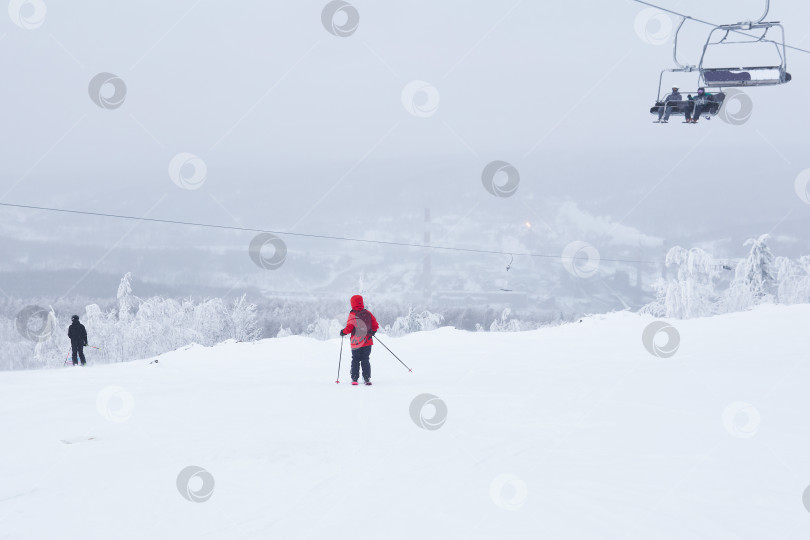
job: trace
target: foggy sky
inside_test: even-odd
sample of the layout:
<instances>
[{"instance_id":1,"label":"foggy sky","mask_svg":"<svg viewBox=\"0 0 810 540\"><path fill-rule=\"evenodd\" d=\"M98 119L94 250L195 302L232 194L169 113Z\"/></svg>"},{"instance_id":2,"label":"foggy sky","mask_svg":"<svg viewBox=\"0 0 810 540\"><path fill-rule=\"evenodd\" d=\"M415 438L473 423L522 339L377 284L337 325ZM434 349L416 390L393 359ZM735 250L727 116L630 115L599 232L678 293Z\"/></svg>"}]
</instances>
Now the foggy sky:
<instances>
[{"instance_id":1,"label":"foggy sky","mask_svg":"<svg viewBox=\"0 0 810 540\"><path fill-rule=\"evenodd\" d=\"M677 120L665 126L650 123L660 70L671 66L671 46L645 44L633 27L643 6L623 0L570 2L522 1L421 1L353 2L361 19L356 32L347 37L332 36L321 23L324 0L231 3L200 0L107 2L86 0L69 3L47 2L47 13L39 29L21 29L7 16L0 17L0 123L0 202L6 202L344 236L388 238L397 234L421 241L421 210L429 206L436 218L467 216L474 224L544 221L554 230L563 205L572 203L588 215L673 243L706 242L772 232L792 254L809 253L810 208L793 190L797 174L810 167L807 132L810 55L788 51L788 66L795 79L786 86L746 90L755 106L750 120L739 127L715 119L690 127ZM69 245L100 244L112 261L130 246L218 244L217 233L155 225L126 223L0 208L0 235ZM758 17L763 2L727 0L711 2L661 0L661 4L719 23ZM776 0L768 20L782 19L791 45L810 47L810 6L804 2ZM520 171L520 187L513 198L494 198L481 187L481 170L494 159L509 162ZM168 176L169 161L182 151L195 154L206 163L207 176L201 189L180 190ZM100 71L116 74L128 88L123 105L111 111L97 106L88 95L88 83ZM440 96L435 113L423 119L409 114L402 102L402 88L415 79L431 84ZM682 60L695 64L709 27L691 23L682 31ZM343 254L362 248L323 243L317 248ZM471 242L456 233L440 240ZM686 75L679 86L693 87Z\"/></svg>"}]
</instances>

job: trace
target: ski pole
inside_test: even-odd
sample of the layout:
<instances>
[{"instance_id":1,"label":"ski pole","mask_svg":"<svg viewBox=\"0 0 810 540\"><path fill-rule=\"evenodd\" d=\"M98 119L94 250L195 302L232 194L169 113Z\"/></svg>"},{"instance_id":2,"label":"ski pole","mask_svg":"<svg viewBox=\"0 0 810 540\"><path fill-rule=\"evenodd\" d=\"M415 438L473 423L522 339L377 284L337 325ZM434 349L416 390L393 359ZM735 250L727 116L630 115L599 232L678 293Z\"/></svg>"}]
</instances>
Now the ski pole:
<instances>
[{"instance_id":1,"label":"ski pole","mask_svg":"<svg viewBox=\"0 0 810 540\"><path fill-rule=\"evenodd\" d=\"M104 350L102 349L94 346L90 346L88 345L86 346L97 350Z\"/></svg>"},{"instance_id":2,"label":"ski pole","mask_svg":"<svg viewBox=\"0 0 810 540\"><path fill-rule=\"evenodd\" d=\"M68 351L66 355L66 357L65 364L66 364L71 360L72 350L72 346Z\"/></svg>"},{"instance_id":3,"label":"ski pole","mask_svg":"<svg viewBox=\"0 0 810 540\"><path fill-rule=\"evenodd\" d=\"M339 383L339 379L340 365L341 365L342 355L343 341L344 342L343 336L341 336L341 343L339 359L339 363L336 381L334 382Z\"/></svg>"},{"instance_id":4,"label":"ski pole","mask_svg":"<svg viewBox=\"0 0 810 540\"><path fill-rule=\"evenodd\" d=\"M410 371L408 372L412 372L412 369L408 367L405 363L394 354L375 334L374 338L382 345L405 367Z\"/></svg>"}]
</instances>

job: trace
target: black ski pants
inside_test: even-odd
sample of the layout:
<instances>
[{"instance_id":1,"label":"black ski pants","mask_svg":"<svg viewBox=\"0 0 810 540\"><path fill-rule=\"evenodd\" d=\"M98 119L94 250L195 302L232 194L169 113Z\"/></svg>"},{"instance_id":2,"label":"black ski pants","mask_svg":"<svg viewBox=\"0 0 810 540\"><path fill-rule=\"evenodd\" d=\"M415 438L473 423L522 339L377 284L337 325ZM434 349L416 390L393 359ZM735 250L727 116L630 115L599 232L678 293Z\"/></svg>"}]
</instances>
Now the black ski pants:
<instances>
[{"instance_id":1,"label":"black ski pants","mask_svg":"<svg viewBox=\"0 0 810 540\"><path fill-rule=\"evenodd\" d=\"M78 364L77 356L81 359L81 363L83 366L86 362L85 357L83 350L84 344L76 342L71 342L72 352L72 361L74 365Z\"/></svg>"},{"instance_id":2,"label":"black ski pants","mask_svg":"<svg viewBox=\"0 0 810 540\"><path fill-rule=\"evenodd\" d=\"M369 361L372 345L358 348L352 350L351 377L353 381L357 381L359 376L361 365L362 367L362 372L364 380L370 379L371 375L370 361Z\"/></svg>"},{"instance_id":3,"label":"black ski pants","mask_svg":"<svg viewBox=\"0 0 810 540\"><path fill-rule=\"evenodd\" d=\"M708 110L709 106L708 104L695 104L691 117L691 119L697 121L704 112L704 111ZM688 114L687 117L688 119Z\"/></svg>"}]
</instances>

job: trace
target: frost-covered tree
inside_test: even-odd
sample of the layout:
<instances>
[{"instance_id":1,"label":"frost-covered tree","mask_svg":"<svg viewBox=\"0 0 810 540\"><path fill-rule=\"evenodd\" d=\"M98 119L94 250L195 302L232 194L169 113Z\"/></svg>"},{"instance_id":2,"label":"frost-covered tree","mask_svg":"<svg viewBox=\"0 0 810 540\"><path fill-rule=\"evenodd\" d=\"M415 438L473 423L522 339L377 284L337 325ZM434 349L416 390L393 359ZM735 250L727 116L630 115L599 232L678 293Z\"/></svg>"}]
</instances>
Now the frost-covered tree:
<instances>
[{"instance_id":1,"label":"frost-covered tree","mask_svg":"<svg viewBox=\"0 0 810 540\"><path fill-rule=\"evenodd\" d=\"M507 307L502 312L500 318L493 321L489 330L492 332L514 332L531 329L533 325L528 325L517 319L510 319L511 313L511 309Z\"/></svg>"},{"instance_id":2,"label":"frost-covered tree","mask_svg":"<svg viewBox=\"0 0 810 540\"><path fill-rule=\"evenodd\" d=\"M343 327L337 319L327 319L319 317L316 321L308 326L305 333L306 336L323 341L336 337Z\"/></svg>"},{"instance_id":3,"label":"frost-covered tree","mask_svg":"<svg viewBox=\"0 0 810 540\"><path fill-rule=\"evenodd\" d=\"M279 338L288 337L292 335L292 331L288 328L284 329L283 325L280 325L279 330L276 335L276 338Z\"/></svg>"},{"instance_id":4,"label":"frost-covered tree","mask_svg":"<svg viewBox=\"0 0 810 540\"><path fill-rule=\"evenodd\" d=\"M725 311L738 311L747 309L754 305L773 301L776 282L774 268L775 257L766 243L770 235L765 234L748 240L743 244L750 247L747 257L739 262L735 270L735 276L723 300Z\"/></svg>"},{"instance_id":5,"label":"frost-covered tree","mask_svg":"<svg viewBox=\"0 0 810 540\"><path fill-rule=\"evenodd\" d=\"M261 337L261 329L258 322L257 309L256 305L248 302L245 295L234 300L227 313L229 318L230 331L232 338L238 341L255 341Z\"/></svg>"},{"instance_id":6,"label":"frost-covered tree","mask_svg":"<svg viewBox=\"0 0 810 540\"><path fill-rule=\"evenodd\" d=\"M796 298L796 302L810 302L810 256L801 256L798 261L798 266L800 269L800 274L797 278L797 287L798 293Z\"/></svg>"},{"instance_id":7,"label":"frost-covered tree","mask_svg":"<svg viewBox=\"0 0 810 540\"><path fill-rule=\"evenodd\" d=\"M386 333L395 336L401 336L413 332L433 330L439 328L445 319L442 315L433 313L427 310L420 312L411 307L407 316L403 317L399 317L390 325L385 328Z\"/></svg>"},{"instance_id":8,"label":"frost-covered tree","mask_svg":"<svg viewBox=\"0 0 810 540\"><path fill-rule=\"evenodd\" d=\"M793 261L785 257L776 257L773 266L773 274L775 279L776 301L780 303L787 304L805 303L810 302L810 257L800 257L799 261Z\"/></svg>"},{"instance_id":9,"label":"frost-covered tree","mask_svg":"<svg viewBox=\"0 0 810 540\"><path fill-rule=\"evenodd\" d=\"M748 257L744 260L738 268L738 270L742 270L742 278L744 282L750 289L756 298L761 299L765 297L771 293L775 280L773 273L774 256L770 249L766 243L770 235L766 234L757 238L753 238L746 241L744 245L751 246Z\"/></svg>"},{"instance_id":10,"label":"frost-covered tree","mask_svg":"<svg viewBox=\"0 0 810 540\"><path fill-rule=\"evenodd\" d=\"M46 321L44 323L44 329L43 339L35 343L34 352L34 359L38 367L47 366L49 358L58 357L64 357L65 352L70 350L69 343L67 336L67 325L57 317L53 307L49 307Z\"/></svg>"},{"instance_id":11,"label":"frost-covered tree","mask_svg":"<svg viewBox=\"0 0 810 540\"><path fill-rule=\"evenodd\" d=\"M666 258L666 264L677 268L675 279L667 282L666 286L660 284L659 296L663 298L664 315L669 317L686 318L712 315L715 311L715 304L718 298L715 286L715 281L719 275L719 267L715 259L707 252L699 248L694 248L687 250L676 245L668 251Z\"/></svg>"},{"instance_id":12,"label":"frost-covered tree","mask_svg":"<svg viewBox=\"0 0 810 540\"><path fill-rule=\"evenodd\" d=\"M669 282L663 278L659 278L654 282L652 286L655 292L655 299L648 304L642 307L639 311L640 313L647 314L657 317L663 317L667 316L667 305L666 301L669 288Z\"/></svg>"},{"instance_id":13,"label":"frost-covered tree","mask_svg":"<svg viewBox=\"0 0 810 540\"><path fill-rule=\"evenodd\" d=\"M131 280L131 273L127 272L121 279L117 293L117 297L119 306L119 310L118 314L119 320L126 321L130 319L135 309L135 298L132 293Z\"/></svg>"}]
</instances>

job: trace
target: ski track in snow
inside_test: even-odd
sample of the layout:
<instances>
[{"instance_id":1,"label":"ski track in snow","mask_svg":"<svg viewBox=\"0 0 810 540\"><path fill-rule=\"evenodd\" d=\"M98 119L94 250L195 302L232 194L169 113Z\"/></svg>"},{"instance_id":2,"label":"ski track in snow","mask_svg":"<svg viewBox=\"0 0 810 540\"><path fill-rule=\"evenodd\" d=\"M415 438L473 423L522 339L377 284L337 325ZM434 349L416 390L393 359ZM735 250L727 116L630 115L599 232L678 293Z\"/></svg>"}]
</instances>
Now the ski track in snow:
<instances>
[{"instance_id":1,"label":"ski track in snow","mask_svg":"<svg viewBox=\"0 0 810 540\"><path fill-rule=\"evenodd\" d=\"M581 322L524 333L470 333L447 328L384 340L415 372L409 373L379 344L372 351L373 386L350 386L348 347L344 347L340 384L334 384L340 342L295 337L206 347L192 346L152 359L113 365L0 373L0 539L91 538L137 539L346 538L527 538L660 540L810 538L810 517L801 500L810 480L810 426L803 415L810 407L807 324L810 306L761 306L754 311L671 323L680 331L680 347L672 358L656 358L641 345L642 330L654 319L625 312L588 317ZM437 430L420 429L409 416L411 401L425 392L437 396L447 405L447 421ZM188 466L202 467L214 481L211 498L199 503L181 496L177 476ZM192 493L208 487L201 472L189 482ZM425 406L422 418L431 419L434 407Z\"/></svg>"}]
</instances>

